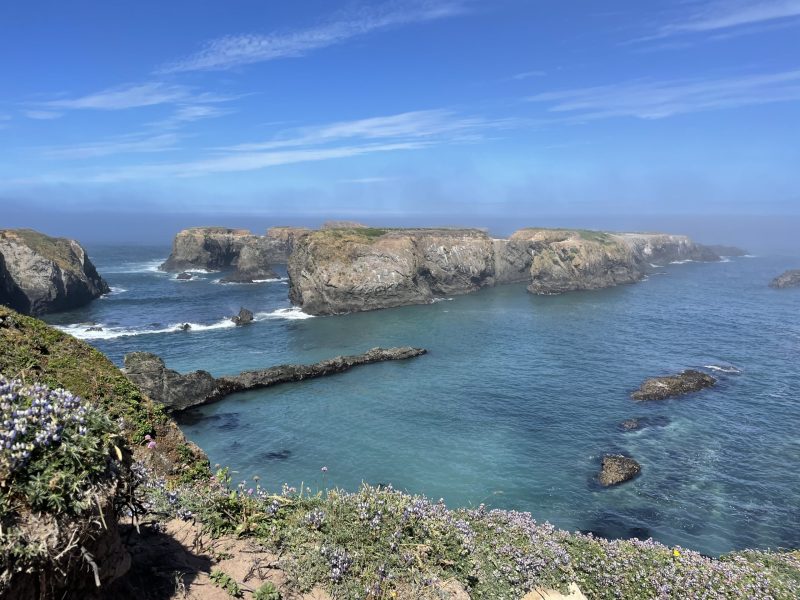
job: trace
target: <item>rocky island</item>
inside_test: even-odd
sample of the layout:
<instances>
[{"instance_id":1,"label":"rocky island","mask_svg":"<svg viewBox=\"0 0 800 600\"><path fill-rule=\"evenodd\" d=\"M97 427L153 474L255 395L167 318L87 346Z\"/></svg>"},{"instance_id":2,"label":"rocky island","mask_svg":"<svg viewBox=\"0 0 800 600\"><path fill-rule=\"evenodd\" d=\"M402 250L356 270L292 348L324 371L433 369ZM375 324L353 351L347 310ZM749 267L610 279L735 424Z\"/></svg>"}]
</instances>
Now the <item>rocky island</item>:
<instances>
[{"instance_id":1,"label":"rocky island","mask_svg":"<svg viewBox=\"0 0 800 600\"><path fill-rule=\"evenodd\" d=\"M634 391L630 396L635 400L641 401L650 400L660 400L680 396L699 391L716 384L717 380L706 373L692 369L688 369L677 375L650 378L644 381L638 390Z\"/></svg>"},{"instance_id":2,"label":"rocky island","mask_svg":"<svg viewBox=\"0 0 800 600\"><path fill-rule=\"evenodd\" d=\"M438 297L467 293L498 284L527 282L529 291L536 294L555 294L571 291L597 289L641 280L654 263L690 260L715 261L719 256L685 236L658 234L615 234L580 230L527 228L517 231L508 239L491 239L485 231L474 229L394 229L343 227L311 232L297 239L289 258L290 300L306 312L316 315L339 314L413 304L429 303Z\"/></svg>"},{"instance_id":3,"label":"rocky island","mask_svg":"<svg viewBox=\"0 0 800 600\"><path fill-rule=\"evenodd\" d=\"M194 269L200 269L212 271L233 270L222 281L233 283L250 283L257 280L278 277L270 267L274 264L285 264L297 237L308 231L304 228L284 227L274 227L269 229L264 236L256 235L246 229L236 229L221 227L196 227L180 231L174 238L171 254L159 268L168 272L183 272Z\"/></svg>"},{"instance_id":4,"label":"rocky island","mask_svg":"<svg viewBox=\"0 0 800 600\"><path fill-rule=\"evenodd\" d=\"M771 281L769 285L773 288L780 289L794 287L800 287L800 269L795 270L789 270L778 276Z\"/></svg>"},{"instance_id":5,"label":"rocky island","mask_svg":"<svg viewBox=\"0 0 800 600\"><path fill-rule=\"evenodd\" d=\"M83 247L75 240L51 237L30 229L0 229L0 303L25 314L36 315L80 307L110 291L108 285L97 272Z\"/></svg>"}]
</instances>

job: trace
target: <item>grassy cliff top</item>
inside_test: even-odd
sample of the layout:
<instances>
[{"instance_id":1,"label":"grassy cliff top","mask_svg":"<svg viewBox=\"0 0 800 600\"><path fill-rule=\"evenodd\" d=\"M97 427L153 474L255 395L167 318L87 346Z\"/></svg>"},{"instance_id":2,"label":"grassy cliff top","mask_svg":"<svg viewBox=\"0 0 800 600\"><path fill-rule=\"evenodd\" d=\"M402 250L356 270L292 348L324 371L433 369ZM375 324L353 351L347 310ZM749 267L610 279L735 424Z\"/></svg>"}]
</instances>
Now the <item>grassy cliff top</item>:
<instances>
[{"instance_id":1,"label":"grassy cliff top","mask_svg":"<svg viewBox=\"0 0 800 600\"><path fill-rule=\"evenodd\" d=\"M66 238L51 237L31 229L7 229L0 231L0 238L20 243L30 248L36 253L58 265L63 270L72 270L81 267L75 262L66 259L74 255L74 241Z\"/></svg>"}]
</instances>

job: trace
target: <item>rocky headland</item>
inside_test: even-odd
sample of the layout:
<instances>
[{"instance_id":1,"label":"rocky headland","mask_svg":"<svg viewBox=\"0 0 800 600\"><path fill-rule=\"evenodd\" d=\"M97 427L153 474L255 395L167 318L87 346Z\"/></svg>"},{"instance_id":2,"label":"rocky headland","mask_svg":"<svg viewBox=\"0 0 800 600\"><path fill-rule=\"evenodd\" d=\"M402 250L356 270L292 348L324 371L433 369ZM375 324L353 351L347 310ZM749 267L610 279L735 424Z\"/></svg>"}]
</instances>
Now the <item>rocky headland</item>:
<instances>
[{"instance_id":1,"label":"rocky headland","mask_svg":"<svg viewBox=\"0 0 800 600\"><path fill-rule=\"evenodd\" d=\"M780 289L794 287L800 287L800 269L795 270L789 270L778 276L771 281L769 285L773 288Z\"/></svg>"},{"instance_id":2,"label":"rocky headland","mask_svg":"<svg viewBox=\"0 0 800 600\"><path fill-rule=\"evenodd\" d=\"M517 231L508 239L491 239L485 231L474 229L390 229L345 227L315 231L298 239L289 258L290 300L308 313L318 315L347 313L413 304L429 303L438 297L468 293L487 286L527 282L529 291L536 294L555 294L572 291L597 289L641 280L655 263L695 260L718 261L720 256L684 236L659 234L615 234L580 230L527 228Z\"/></svg>"},{"instance_id":3,"label":"rocky headland","mask_svg":"<svg viewBox=\"0 0 800 600\"><path fill-rule=\"evenodd\" d=\"M247 371L235 376L215 378L209 373L201 370L185 374L166 368L164 361L155 354L144 352L128 353L124 358L124 367L127 377L152 399L158 402L171 412L175 412L217 401L230 394L344 372L354 367L379 362L408 359L425 354L425 349L409 347L392 348L374 348L360 355L341 356L311 364L286 364L255 371Z\"/></svg>"},{"instance_id":4,"label":"rocky headland","mask_svg":"<svg viewBox=\"0 0 800 600\"><path fill-rule=\"evenodd\" d=\"M36 315L79 307L110 291L108 285L100 276L82 246L75 240L51 237L29 229L0 229L0 303L25 314Z\"/></svg>"},{"instance_id":5,"label":"rocky headland","mask_svg":"<svg viewBox=\"0 0 800 600\"><path fill-rule=\"evenodd\" d=\"M644 381L638 390L634 391L630 396L636 401L659 400L680 396L699 391L712 386L716 384L717 380L706 373L692 369L688 369L677 375L650 378Z\"/></svg>"},{"instance_id":6,"label":"rocky headland","mask_svg":"<svg viewBox=\"0 0 800 600\"><path fill-rule=\"evenodd\" d=\"M309 230L304 228L286 227L272 227L262 236L256 235L246 229L235 229L220 227L197 227L182 230L175 236L170 257L158 268L170 272L180 272L195 269L232 271L222 281L227 282L248 283L258 280L278 277L270 266L276 264L285 264L293 247L295 239Z\"/></svg>"}]
</instances>

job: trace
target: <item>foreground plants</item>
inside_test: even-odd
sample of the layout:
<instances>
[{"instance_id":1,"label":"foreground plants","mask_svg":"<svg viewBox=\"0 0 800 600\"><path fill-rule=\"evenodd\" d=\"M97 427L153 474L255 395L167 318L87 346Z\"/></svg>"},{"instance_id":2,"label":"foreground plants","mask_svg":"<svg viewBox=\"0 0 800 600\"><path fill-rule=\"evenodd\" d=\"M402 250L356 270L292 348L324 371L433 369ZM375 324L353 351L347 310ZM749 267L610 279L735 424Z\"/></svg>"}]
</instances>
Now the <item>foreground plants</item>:
<instances>
[{"instance_id":1,"label":"foreground plants","mask_svg":"<svg viewBox=\"0 0 800 600\"><path fill-rule=\"evenodd\" d=\"M483 509L448 510L444 504L384 487L363 486L358 492L331 491L311 494L285 487L280 494L271 494L257 483L232 485L228 472L222 469L211 482L171 490L160 483L144 485L151 510L165 518L195 518L214 534L251 537L283 557L281 566L296 587L304 591L322 583L337 598L444 598L455 589L465 590L472 598L518 599L534 588L555 588L564 591L574 581L588 598L701 598L796 599L800 591L800 556L760 552L744 552L713 559L685 549L667 547L651 540L612 541L561 531L546 523L539 524L527 513Z\"/></svg>"},{"instance_id":2,"label":"foreground plants","mask_svg":"<svg viewBox=\"0 0 800 600\"><path fill-rule=\"evenodd\" d=\"M19 379L7 379L0 374L0 588L9 581L13 572L34 571L39 563L59 554L63 558L72 550L79 550L77 542L97 518L102 520L117 493L123 453L117 427L100 411L66 390L49 388L41 384L27 385ZM68 531L71 542L64 538Z\"/></svg>"}]
</instances>

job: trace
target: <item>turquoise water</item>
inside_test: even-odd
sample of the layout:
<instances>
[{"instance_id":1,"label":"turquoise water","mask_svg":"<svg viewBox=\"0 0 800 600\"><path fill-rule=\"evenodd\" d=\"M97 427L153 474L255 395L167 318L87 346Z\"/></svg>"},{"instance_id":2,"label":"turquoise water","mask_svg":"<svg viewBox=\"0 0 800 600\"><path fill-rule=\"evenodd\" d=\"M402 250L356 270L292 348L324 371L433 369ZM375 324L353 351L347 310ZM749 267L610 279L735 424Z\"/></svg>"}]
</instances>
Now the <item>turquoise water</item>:
<instances>
[{"instance_id":1,"label":"turquoise water","mask_svg":"<svg viewBox=\"0 0 800 600\"><path fill-rule=\"evenodd\" d=\"M773 276L797 263L788 258L739 258L728 262L667 265L638 285L551 297L533 297L520 285L504 286L431 304L344 316L309 318L289 309L286 280L252 285L219 285L219 274L200 274L197 281L179 282L153 269L167 248L90 248L99 271L119 291L83 309L49 318L85 338L120 364L126 351L155 351L175 370L207 369L217 376L287 362L308 362L378 346L413 345L426 347L430 354L408 361L365 366L340 375L236 395L187 415L181 427L215 462L230 465L241 479L259 475L267 485L356 488L361 482L392 483L395 487L445 500L451 506L478 505L524 510L569 530L590 530L609 537L648 537L714 554L745 547L800 547L800 374L798 370L800 290L772 290L766 285ZM720 381L717 387L683 399L638 404L628 394L649 376L712 366ZM601 489L593 480L604 452L625 452L643 464L642 476L614 489ZM226 327L223 319L241 306L255 310L259 321L245 328ZM654 417L661 426L623 433L618 424L629 417ZM184 334L171 331L176 322L194 322L195 330ZM89 321L103 325L104 332L84 332Z\"/></svg>"}]
</instances>

